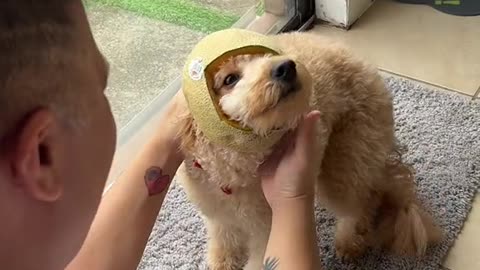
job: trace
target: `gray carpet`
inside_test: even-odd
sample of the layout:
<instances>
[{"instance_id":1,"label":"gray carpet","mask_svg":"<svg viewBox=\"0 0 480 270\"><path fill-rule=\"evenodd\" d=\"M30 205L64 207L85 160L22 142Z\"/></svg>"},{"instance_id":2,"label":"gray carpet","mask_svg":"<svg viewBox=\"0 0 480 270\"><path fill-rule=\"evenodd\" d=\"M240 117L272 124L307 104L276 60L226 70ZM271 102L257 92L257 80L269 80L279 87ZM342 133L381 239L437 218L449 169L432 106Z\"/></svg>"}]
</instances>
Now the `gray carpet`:
<instances>
[{"instance_id":1,"label":"gray carpet","mask_svg":"<svg viewBox=\"0 0 480 270\"><path fill-rule=\"evenodd\" d=\"M384 270L407 269L440 269L441 262L457 236L471 208L472 200L480 185L480 101L472 102L469 98L456 94L429 90L410 81L387 76L386 82L394 94L398 139L409 148L405 157L416 169L419 196L424 203L428 205L432 212L446 232L446 239L442 244L430 250L427 257L420 261L413 261L372 252L354 264L343 264L334 257L333 234L334 219L324 210L319 208L316 215L318 223L317 230L324 269L380 269ZM155 269L170 270L205 269L204 255L206 243L205 229L196 209L188 202L184 193L179 185L173 185L152 234L139 269L151 270Z\"/></svg>"}]
</instances>

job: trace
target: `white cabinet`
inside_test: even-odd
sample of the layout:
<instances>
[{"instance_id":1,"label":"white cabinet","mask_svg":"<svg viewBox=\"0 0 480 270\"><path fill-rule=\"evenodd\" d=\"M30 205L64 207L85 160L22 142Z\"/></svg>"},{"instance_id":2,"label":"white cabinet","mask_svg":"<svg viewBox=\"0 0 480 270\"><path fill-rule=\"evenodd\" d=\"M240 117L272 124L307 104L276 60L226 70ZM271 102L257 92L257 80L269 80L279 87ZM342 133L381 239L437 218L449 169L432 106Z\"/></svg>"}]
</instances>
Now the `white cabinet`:
<instances>
[{"instance_id":1,"label":"white cabinet","mask_svg":"<svg viewBox=\"0 0 480 270\"><path fill-rule=\"evenodd\" d=\"M316 8L316 12L317 18L328 22L339 27L348 28L369 8L375 0L315 0Z\"/></svg>"}]
</instances>

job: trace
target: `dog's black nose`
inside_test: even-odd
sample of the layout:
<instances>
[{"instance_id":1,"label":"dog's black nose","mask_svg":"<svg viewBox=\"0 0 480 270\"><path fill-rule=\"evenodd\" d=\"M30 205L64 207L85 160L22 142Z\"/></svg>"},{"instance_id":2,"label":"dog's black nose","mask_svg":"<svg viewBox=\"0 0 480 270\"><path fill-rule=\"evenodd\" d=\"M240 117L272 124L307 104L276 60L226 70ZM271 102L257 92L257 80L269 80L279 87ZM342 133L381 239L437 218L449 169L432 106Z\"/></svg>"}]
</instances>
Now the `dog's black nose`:
<instances>
[{"instance_id":1,"label":"dog's black nose","mask_svg":"<svg viewBox=\"0 0 480 270\"><path fill-rule=\"evenodd\" d=\"M291 60L287 60L279 63L275 66L273 67L272 72L272 78L276 80L285 82L289 83L293 82L296 78L297 75L296 66L295 62Z\"/></svg>"}]
</instances>

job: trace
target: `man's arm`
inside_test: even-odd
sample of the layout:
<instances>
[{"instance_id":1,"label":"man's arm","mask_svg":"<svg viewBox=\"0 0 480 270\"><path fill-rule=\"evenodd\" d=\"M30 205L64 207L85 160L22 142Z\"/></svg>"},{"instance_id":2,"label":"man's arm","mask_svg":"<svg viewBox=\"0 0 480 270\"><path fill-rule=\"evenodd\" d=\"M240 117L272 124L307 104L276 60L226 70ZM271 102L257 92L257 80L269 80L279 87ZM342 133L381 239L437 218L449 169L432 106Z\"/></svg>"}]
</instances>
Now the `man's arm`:
<instances>
[{"instance_id":1,"label":"man's arm","mask_svg":"<svg viewBox=\"0 0 480 270\"><path fill-rule=\"evenodd\" d=\"M275 150L259 168L259 172L262 178L262 187L266 198L272 210L272 225L269 239L265 255L263 270L319 270L320 265L316 240L316 229L314 215L315 182L319 164L323 155L320 155L325 149L328 136L323 136L329 131L317 123L320 116L319 112L313 111L306 115L295 133L287 135L277 146Z\"/></svg>"},{"instance_id":2,"label":"man's arm","mask_svg":"<svg viewBox=\"0 0 480 270\"><path fill-rule=\"evenodd\" d=\"M279 205L279 209L272 209L272 227L266 252L263 270L280 270L284 269L311 270L319 270L318 248L316 242L316 235L314 215L314 202L313 198L306 198L292 199L291 202L287 202L283 205Z\"/></svg>"},{"instance_id":3,"label":"man's arm","mask_svg":"<svg viewBox=\"0 0 480 270\"><path fill-rule=\"evenodd\" d=\"M162 124L162 132L146 145L138 157L122 175L102 199L98 211L85 241L79 253L66 269L71 270L123 270L132 270L137 268L157 216L162 205L170 183L184 158L179 152L174 138L175 128L167 125L175 125L170 120L172 115L177 115L176 104L170 104Z\"/></svg>"}]
</instances>

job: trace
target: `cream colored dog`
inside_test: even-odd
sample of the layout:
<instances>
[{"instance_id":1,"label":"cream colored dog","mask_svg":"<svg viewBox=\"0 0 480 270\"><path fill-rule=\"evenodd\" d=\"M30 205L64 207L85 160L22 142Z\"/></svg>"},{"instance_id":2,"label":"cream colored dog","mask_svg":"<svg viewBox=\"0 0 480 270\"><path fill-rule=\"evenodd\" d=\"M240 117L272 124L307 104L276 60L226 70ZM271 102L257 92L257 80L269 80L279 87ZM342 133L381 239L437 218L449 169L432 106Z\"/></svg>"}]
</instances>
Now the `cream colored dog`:
<instances>
[{"instance_id":1,"label":"cream colored dog","mask_svg":"<svg viewBox=\"0 0 480 270\"><path fill-rule=\"evenodd\" d=\"M327 132L320 138L326 145L323 160L319 166L317 193L320 204L335 213L337 218L336 249L339 256L349 258L361 255L369 247L381 247L400 254L423 255L428 245L440 239L440 233L431 218L418 203L415 195L413 179L405 165L390 158L396 151L395 144L392 99L376 69L359 60L341 45L314 35L303 33L292 33L270 37L278 43L283 53L281 56L258 55L243 55L234 57L225 62L216 73L213 87L222 111L233 120L251 128L258 134L266 134L269 130L285 128L294 129L302 115L312 109L322 112L322 128ZM181 121L182 129L180 133L183 149L187 156L181 180L190 200L198 206L204 216L209 238L207 255L209 267L214 270L246 269L251 270L261 269L270 228L271 212L262 192L259 178L256 173L258 167L270 152L243 153L224 148L209 141L197 127L192 115L188 114Z\"/></svg>"}]
</instances>

